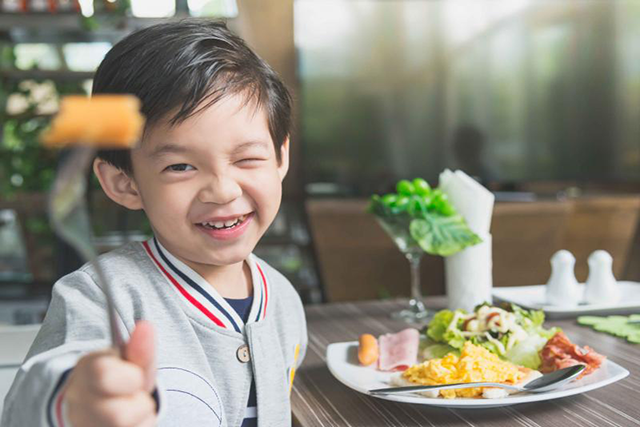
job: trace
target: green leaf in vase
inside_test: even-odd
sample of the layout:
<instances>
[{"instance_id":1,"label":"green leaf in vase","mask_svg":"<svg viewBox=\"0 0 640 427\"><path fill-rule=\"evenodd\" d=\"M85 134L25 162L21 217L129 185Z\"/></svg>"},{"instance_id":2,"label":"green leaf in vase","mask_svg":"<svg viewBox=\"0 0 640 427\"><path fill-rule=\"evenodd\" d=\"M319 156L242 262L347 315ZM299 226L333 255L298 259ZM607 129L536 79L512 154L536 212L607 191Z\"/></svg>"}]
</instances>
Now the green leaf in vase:
<instances>
[{"instance_id":1,"label":"green leaf in vase","mask_svg":"<svg viewBox=\"0 0 640 427\"><path fill-rule=\"evenodd\" d=\"M411 235L418 243L424 251L433 255L447 256L452 255L468 247L482 242L479 236L472 232L467 225L463 217L459 215L448 216L432 215L428 215L421 219L415 219L411 221L410 228Z\"/></svg>"}]
</instances>

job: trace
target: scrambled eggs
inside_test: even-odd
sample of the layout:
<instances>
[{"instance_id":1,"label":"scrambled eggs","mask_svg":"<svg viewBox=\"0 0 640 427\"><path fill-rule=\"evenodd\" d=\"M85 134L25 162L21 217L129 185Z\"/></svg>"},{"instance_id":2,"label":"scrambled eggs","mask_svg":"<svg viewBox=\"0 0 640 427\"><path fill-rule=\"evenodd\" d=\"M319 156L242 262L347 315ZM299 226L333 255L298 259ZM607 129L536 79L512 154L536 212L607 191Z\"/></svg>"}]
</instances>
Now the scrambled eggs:
<instances>
[{"instance_id":1,"label":"scrambled eggs","mask_svg":"<svg viewBox=\"0 0 640 427\"><path fill-rule=\"evenodd\" d=\"M527 370L511 363L499 359L499 357L482 347L474 345L470 342L466 342L459 357L451 353L440 359L432 359L409 368L402 374L403 378L416 385L434 385L475 382L497 382L511 384L516 384L528 375ZM440 390L440 395L445 398L464 397L468 398L481 396L484 388L469 388L465 389Z\"/></svg>"}]
</instances>

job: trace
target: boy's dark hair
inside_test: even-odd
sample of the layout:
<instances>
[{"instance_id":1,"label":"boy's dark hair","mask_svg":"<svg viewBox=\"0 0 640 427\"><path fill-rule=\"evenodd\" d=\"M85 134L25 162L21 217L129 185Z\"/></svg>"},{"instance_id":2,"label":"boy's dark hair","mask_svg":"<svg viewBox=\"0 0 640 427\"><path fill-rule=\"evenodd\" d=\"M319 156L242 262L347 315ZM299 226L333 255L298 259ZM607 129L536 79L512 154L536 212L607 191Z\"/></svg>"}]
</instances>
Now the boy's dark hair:
<instances>
[{"instance_id":1,"label":"boy's dark hair","mask_svg":"<svg viewBox=\"0 0 640 427\"><path fill-rule=\"evenodd\" d=\"M141 112L146 116L146 129L164 119L171 125L176 125L230 95L245 94L247 103L254 101L267 112L269 130L275 146L278 162L281 161L280 148L290 133L291 123L291 97L285 86L269 65L252 51L241 38L235 35L220 21L187 19L158 24L132 33L114 46L107 54L97 70L94 79L92 93L124 93L136 95L142 102ZM132 172L130 150L100 150L97 156L128 174Z\"/></svg>"}]
</instances>

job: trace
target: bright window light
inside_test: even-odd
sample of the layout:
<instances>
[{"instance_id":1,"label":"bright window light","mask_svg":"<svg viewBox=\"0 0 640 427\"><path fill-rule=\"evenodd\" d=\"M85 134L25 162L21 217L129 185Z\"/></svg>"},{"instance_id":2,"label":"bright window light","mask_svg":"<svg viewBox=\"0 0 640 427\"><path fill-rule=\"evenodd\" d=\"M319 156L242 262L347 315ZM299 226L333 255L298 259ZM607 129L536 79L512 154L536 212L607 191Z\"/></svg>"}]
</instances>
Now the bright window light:
<instances>
[{"instance_id":1,"label":"bright window light","mask_svg":"<svg viewBox=\"0 0 640 427\"><path fill-rule=\"evenodd\" d=\"M532 0L512 0L507 2L503 1L493 3L489 2L477 2L474 0L451 0L443 4L445 7L445 21L452 37L453 43L457 45L465 43L505 18L522 12L532 5Z\"/></svg>"},{"instance_id":2,"label":"bright window light","mask_svg":"<svg viewBox=\"0 0 640 427\"><path fill-rule=\"evenodd\" d=\"M93 0L79 0L79 4L81 9L82 16L89 17L93 16L94 12Z\"/></svg>"},{"instance_id":3,"label":"bright window light","mask_svg":"<svg viewBox=\"0 0 640 427\"><path fill-rule=\"evenodd\" d=\"M187 0L190 15L197 17L223 17L230 18L237 17L238 11L236 0Z\"/></svg>"},{"instance_id":4,"label":"bright window light","mask_svg":"<svg viewBox=\"0 0 640 427\"><path fill-rule=\"evenodd\" d=\"M55 70L60 68L61 63L60 58L54 46L54 45L43 43L20 43L15 46L16 64L16 68L23 70L27 70L35 68L42 70Z\"/></svg>"},{"instance_id":5,"label":"bright window light","mask_svg":"<svg viewBox=\"0 0 640 427\"><path fill-rule=\"evenodd\" d=\"M90 72L95 71L102 60L111 47L111 43L107 42L95 42L91 43L68 43L63 46L63 51L66 63L68 68L73 71L86 71Z\"/></svg>"},{"instance_id":6,"label":"bright window light","mask_svg":"<svg viewBox=\"0 0 640 427\"><path fill-rule=\"evenodd\" d=\"M175 0L131 0L131 10L134 17L149 18L174 17L176 8Z\"/></svg>"},{"instance_id":7,"label":"bright window light","mask_svg":"<svg viewBox=\"0 0 640 427\"><path fill-rule=\"evenodd\" d=\"M316 2L306 1L296 3L294 21L294 28L298 28L302 30L296 32L295 42L299 48L307 50L313 49L318 50L337 48L345 45L340 42L348 37L353 37L354 26L352 25L350 20L353 16L353 8L361 4L362 2L351 2L347 5L342 1L333 1Z\"/></svg>"}]
</instances>

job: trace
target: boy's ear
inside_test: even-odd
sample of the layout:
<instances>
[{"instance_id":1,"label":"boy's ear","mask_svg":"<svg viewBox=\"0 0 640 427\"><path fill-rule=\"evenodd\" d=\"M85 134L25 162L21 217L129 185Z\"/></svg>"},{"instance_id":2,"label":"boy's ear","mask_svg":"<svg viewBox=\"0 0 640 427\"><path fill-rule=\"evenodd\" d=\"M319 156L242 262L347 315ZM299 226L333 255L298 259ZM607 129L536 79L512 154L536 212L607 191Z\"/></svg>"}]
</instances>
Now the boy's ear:
<instances>
[{"instance_id":1,"label":"boy's ear","mask_svg":"<svg viewBox=\"0 0 640 427\"><path fill-rule=\"evenodd\" d=\"M121 170L100 158L95 158L93 165L93 169L104 191L111 200L131 210L139 210L143 208L141 197L134 181L131 177Z\"/></svg>"},{"instance_id":2,"label":"boy's ear","mask_svg":"<svg viewBox=\"0 0 640 427\"><path fill-rule=\"evenodd\" d=\"M280 150L281 150L280 162L278 166L278 171L281 181L285 178L289 168L289 143L290 139L288 136L283 143Z\"/></svg>"}]
</instances>

